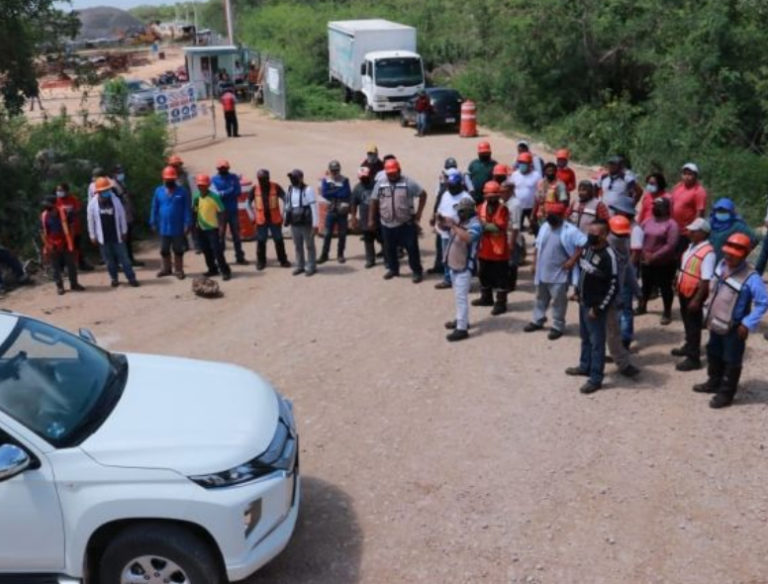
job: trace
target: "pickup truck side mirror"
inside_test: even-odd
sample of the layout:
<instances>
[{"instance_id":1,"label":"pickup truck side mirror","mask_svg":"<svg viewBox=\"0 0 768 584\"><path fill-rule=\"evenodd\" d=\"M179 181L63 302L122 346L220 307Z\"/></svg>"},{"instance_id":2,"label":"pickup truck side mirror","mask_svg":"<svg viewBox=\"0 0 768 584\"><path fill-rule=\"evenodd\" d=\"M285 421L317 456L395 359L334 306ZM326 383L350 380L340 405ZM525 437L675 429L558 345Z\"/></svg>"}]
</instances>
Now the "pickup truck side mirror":
<instances>
[{"instance_id":1,"label":"pickup truck side mirror","mask_svg":"<svg viewBox=\"0 0 768 584\"><path fill-rule=\"evenodd\" d=\"M31 464L31 460L28 454L23 450L17 446L10 444L4 444L0 446L0 482L9 479L19 474L28 468Z\"/></svg>"},{"instance_id":2,"label":"pickup truck side mirror","mask_svg":"<svg viewBox=\"0 0 768 584\"><path fill-rule=\"evenodd\" d=\"M80 328L78 332L78 336L83 340L95 345L97 344L96 337L90 329L86 328Z\"/></svg>"}]
</instances>

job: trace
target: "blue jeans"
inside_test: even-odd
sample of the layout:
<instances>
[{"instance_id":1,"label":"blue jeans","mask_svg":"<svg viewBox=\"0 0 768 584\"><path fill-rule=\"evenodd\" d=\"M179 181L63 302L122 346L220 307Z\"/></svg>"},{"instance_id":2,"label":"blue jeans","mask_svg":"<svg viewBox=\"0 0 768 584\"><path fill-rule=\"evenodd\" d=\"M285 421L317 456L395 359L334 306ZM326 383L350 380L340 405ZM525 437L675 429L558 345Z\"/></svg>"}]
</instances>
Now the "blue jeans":
<instances>
[{"instance_id":1,"label":"blue jeans","mask_svg":"<svg viewBox=\"0 0 768 584\"><path fill-rule=\"evenodd\" d=\"M126 246L124 242L109 242L101 245L101 254L107 268L109 274L112 281L118 281L118 265L120 266L129 282L135 281L136 277L129 258Z\"/></svg>"},{"instance_id":2,"label":"blue jeans","mask_svg":"<svg viewBox=\"0 0 768 584\"><path fill-rule=\"evenodd\" d=\"M256 231L256 240L259 242L266 242L270 234L274 241L283 240L282 230L282 226L270 223L266 225L257 226Z\"/></svg>"},{"instance_id":3,"label":"blue jeans","mask_svg":"<svg viewBox=\"0 0 768 584\"><path fill-rule=\"evenodd\" d=\"M454 283L453 287L456 311L456 329L466 331L469 326L469 293L472 277L471 271L467 269L461 272L451 271L451 277Z\"/></svg>"},{"instance_id":4,"label":"blue jeans","mask_svg":"<svg viewBox=\"0 0 768 584\"><path fill-rule=\"evenodd\" d=\"M579 304L581 346L580 367L583 371L588 372L591 384L601 385L603 380L605 363L607 312L598 312L598 317L594 320L589 318L588 314L590 309L582 304Z\"/></svg>"},{"instance_id":5,"label":"blue jeans","mask_svg":"<svg viewBox=\"0 0 768 584\"><path fill-rule=\"evenodd\" d=\"M416 117L417 127L417 132L421 135L426 134L428 127L428 112L418 112Z\"/></svg>"},{"instance_id":6,"label":"blue jeans","mask_svg":"<svg viewBox=\"0 0 768 584\"><path fill-rule=\"evenodd\" d=\"M390 227L382 226L382 233L384 242L385 254L385 258L388 270L395 274L399 274L399 262L397 250L399 246L406 249L408 256L409 265L414 276L423 274L418 243L417 228L415 222L409 222L396 227Z\"/></svg>"},{"instance_id":7,"label":"blue jeans","mask_svg":"<svg viewBox=\"0 0 768 584\"><path fill-rule=\"evenodd\" d=\"M224 213L224 223L229 229L232 237L235 253L236 261L240 262L245 260L245 257L242 248L239 223L238 208L226 209ZM226 226L221 238L221 245L222 251L226 250Z\"/></svg>"},{"instance_id":8,"label":"blue jeans","mask_svg":"<svg viewBox=\"0 0 768 584\"><path fill-rule=\"evenodd\" d=\"M327 258L330 252L330 249L334 226L339 225L338 234L337 257L344 257L346 239L348 228L348 215L334 212L329 212L325 218L325 231L321 254L321 258Z\"/></svg>"},{"instance_id":9,"label":"blue jeans","mask_svg":"<svg viewBox=\"0 0 768 584\"><path fill-rule=\"evenodd\" d=\"M768 235L766 235L762 242L760 254L755 266L757 272L761 277L765 270L768 263Z\"/></svg>"},{"instance_id":10,"label":"blue jeans","mask_svg":"<svg viewBox=\"0 0 768 584\"><path fill-rule=\"evenodd\" d=\"M23 267L17 257L13 255L10 251L4 248L0 248L0 263L8 266L13 273L17 280L22 278L24 275ZM0 289L3 285L2 274L0 271Z\"/></svg>"},{"instance_id":11,"label":"blue jeans","mask_svg":"<svg viewBox=\"0 0 768 584\"><path fill-rule=\"evenodd\" d=\"M448 247L448 244L450 239L449 235L440 233L439 232L438 236L440 240L440 251L441 255L444 254ZM442 262L444 274L443 278L445 282L450 284L452 280L451 275L452 270L450 270L444 257L442 257Z\"/></svg>"}]
</instances>

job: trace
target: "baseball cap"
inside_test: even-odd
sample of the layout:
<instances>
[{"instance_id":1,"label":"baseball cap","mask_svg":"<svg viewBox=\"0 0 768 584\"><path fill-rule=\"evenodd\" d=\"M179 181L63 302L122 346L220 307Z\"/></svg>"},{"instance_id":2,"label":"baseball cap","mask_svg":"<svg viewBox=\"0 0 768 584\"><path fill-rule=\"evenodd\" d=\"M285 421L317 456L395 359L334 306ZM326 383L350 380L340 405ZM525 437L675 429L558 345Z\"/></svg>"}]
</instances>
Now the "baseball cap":
<instances>
[{"instance_id":1,"label":"baseball cap","mask_svg":"<svg viewBox=\"0 0 768 584\"><path fill-rule=\"evenodd\" d=\"M333 160L328 164L328 169L333 172L336 172L341 170L341 166L338 160Z\"/></svg>"},{"instance_id":2,"label":"baseball cap","mask_svg":"<svg viewBox=\"0 0 768 584\"><path fill-rule=\"evenodd\" d=\"M525 140L521 140L517 142L517 145L518 147L523 146L527 148L529 148L529 143Z\"/></svg>"},{"instance_id":3,"label":"baseball cap","mask_svg":"<svg viewBox=\"0 0 768 584\"><path fill-rule=\"evenodd\" d=\"M609 206L610 209L617 212L632 216L636 215L636 210L634 205L629 197L625 196L620 196L614 203Z\"/></svg>"},{"instance_id":4,"label":"baseball cap","mask_svg":"<svg viewBox=\"0 0 768 584\"><path fill-rule=\"evenodd\" d=\"M689 231L702 231L707 233L711 233L711 227L709 223L706 219L699 217L694 220L694 221L687 225L686 229Z\"/></svg>"},{"instance_id":5,"label":"baseball cap","mask_svg":"<svg viewBox=\"0 0 768 584\"><path fill-rule=\"evenodd\" d=\"M694 163L693 162L689 162L685 164L684 164L682 168L682 170L688 170L698 175L699 174L699 170L698 166Z\"/></svg>"},{"instance_id":6,"label":"baseball cap","mask_svg":"<svg viewBox=\"0 0 768 584\"><path fill-rule=\"evenodd\" d=\"M373 143L369 143L366 147L366 153L377 154L378 154L378 150L377 145Z\"/></svg>"},{"instance_id":7,"label":"baseball cap","mask_svg":"<svg viewBox=\"0 0 768 584\"><path fill-rule=\"evenodd\" d=\"M446 171L446 180L448 184L461 184L462 178L461 172L454 168L451 168Z\"/></svg>"}]
</instances>

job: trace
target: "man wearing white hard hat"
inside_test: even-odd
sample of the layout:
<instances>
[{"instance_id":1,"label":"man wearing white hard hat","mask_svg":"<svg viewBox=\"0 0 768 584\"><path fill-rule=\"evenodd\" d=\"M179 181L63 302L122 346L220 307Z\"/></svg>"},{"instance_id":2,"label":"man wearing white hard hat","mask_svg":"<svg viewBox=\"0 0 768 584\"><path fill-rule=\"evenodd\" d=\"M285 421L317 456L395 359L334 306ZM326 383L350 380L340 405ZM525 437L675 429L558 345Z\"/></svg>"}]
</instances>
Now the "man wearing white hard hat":
<instances>
[{"instance_id":1,"label":"man wearing white hard hat","mask_svg":"<svg viewBox=\"0 0 768 584\"><path fill-rule=\"evenodd\" d=\"M707 202L707 192L699 181L700 173L698 166L691 161L683 165L681 175L681 181L676 184L671 193L672 208L672 217L678 225L681 232L698 217L705 218ZM679 252L685 250L690 242L684 235L680 240Z\"/></svg>"}]
</instances>

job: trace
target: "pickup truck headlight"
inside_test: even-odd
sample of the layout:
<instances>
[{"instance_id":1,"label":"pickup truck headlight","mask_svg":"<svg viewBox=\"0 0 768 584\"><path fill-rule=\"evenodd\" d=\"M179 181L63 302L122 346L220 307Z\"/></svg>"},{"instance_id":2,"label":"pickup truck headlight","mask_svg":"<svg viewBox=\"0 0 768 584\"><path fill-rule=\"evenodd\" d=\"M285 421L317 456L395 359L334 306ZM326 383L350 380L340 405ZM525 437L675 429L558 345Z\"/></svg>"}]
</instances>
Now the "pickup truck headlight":
<instances>
[{"instance_id":1,"label":"pickup truck headlight","mask_svg":"<svg viewBox=\"0 0 768 584\"><path fill-rule=\"evenodd\" d=\"M231 469L210 474L189 476L189 479L205 488L219 488L228 487L252 481L268 475L276 471L293 472L296 459L298 443L291 402L279 396L280 412L276 431L267 449L261 454L255 458Z\"/></svg>"}]
</instances>

